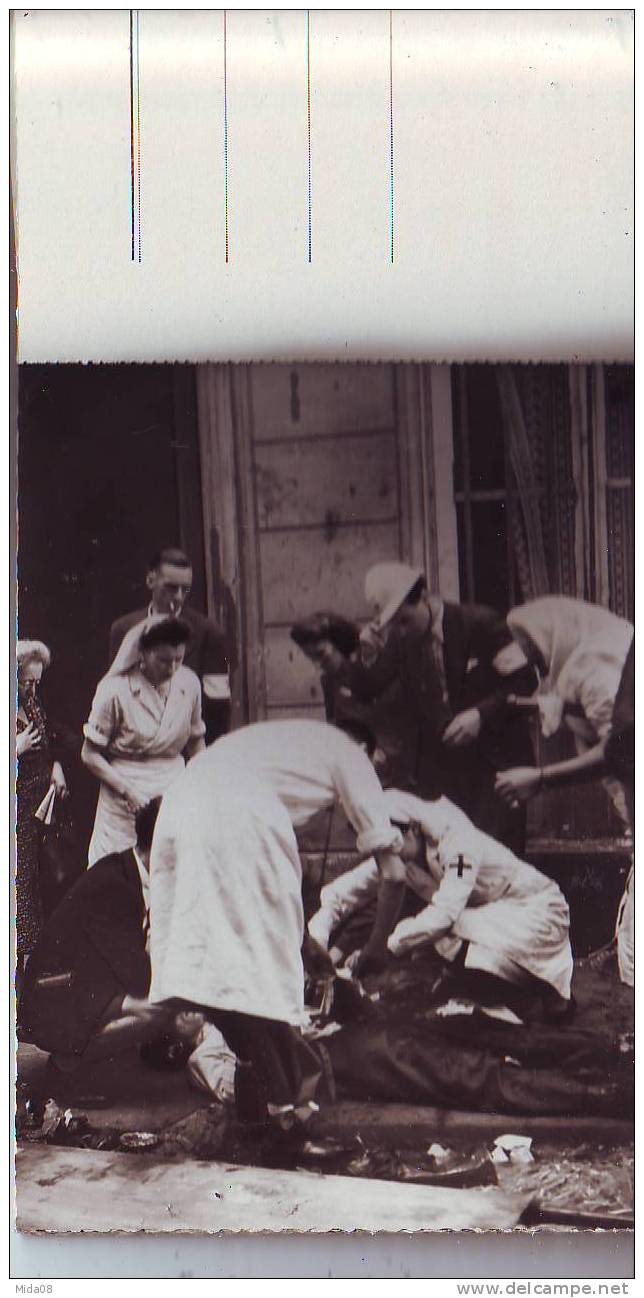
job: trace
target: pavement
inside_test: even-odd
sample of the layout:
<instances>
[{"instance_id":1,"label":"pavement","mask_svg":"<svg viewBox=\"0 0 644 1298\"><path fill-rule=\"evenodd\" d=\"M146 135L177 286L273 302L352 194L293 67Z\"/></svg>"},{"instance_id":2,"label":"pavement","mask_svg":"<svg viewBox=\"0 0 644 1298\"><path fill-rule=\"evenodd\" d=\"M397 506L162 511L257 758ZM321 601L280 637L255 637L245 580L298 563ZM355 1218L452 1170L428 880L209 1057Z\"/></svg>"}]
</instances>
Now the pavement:
<instances>
[{"instance_id":1,"label":"pavement","mask_svg":"<svg viewBox=\"0 0 644 1298\"><path fill-rule=\"evenodd\" d=\"M423 1185L400 1184L374 1179L359 1182L343 1176L242 1166L213 1161L160 1162L154 1156L30 1145L17 1153L17 1227L22 1232L85 1232L212 1233L235 1231L270 1232L407 1231L508 1229L516 1225L531 1199L531 1194L511 1192L490 1185L482 1189L453 1189Z\"/></svg>"}]
</instances>

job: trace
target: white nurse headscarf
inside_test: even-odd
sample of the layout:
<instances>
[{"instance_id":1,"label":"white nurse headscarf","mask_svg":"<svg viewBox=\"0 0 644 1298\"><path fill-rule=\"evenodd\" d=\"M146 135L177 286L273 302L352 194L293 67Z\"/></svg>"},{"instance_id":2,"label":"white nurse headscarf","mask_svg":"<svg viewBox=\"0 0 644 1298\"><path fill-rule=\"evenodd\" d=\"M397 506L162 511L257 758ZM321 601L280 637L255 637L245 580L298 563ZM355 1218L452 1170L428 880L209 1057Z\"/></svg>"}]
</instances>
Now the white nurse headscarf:
<instances>
[{"instance_id":1,"label":"white nurse headscarf","mask_svg":"<svg viewBox=\"0 0 644 1298\"><path fill-rule=\"evenodd\" d=\"M118 676L126 673L138 665L141 651L140 644L142 635L156 623L173 620L169 618L167 614L152 614L137 623L127 631L106 676Z\"/></svg>"},{"instance_id":2,"label":"white nurse headscarf","mask_svg":"<svg viewBox=\"0 0 644 1298\"><path fill-rule=\"evenodd\" d=\"M534 647L538 650L541 660L542 684L539 695L542 731L545 737L553 735L561 724L566 696L567 669L572 659L592 638L613 632L615 627L624 625L624 621L604 607L568 597L553 595L537 599L512 609L507 617L507 623L512 635L529 657L533 657Z\"/></svg>"}]
</instances>

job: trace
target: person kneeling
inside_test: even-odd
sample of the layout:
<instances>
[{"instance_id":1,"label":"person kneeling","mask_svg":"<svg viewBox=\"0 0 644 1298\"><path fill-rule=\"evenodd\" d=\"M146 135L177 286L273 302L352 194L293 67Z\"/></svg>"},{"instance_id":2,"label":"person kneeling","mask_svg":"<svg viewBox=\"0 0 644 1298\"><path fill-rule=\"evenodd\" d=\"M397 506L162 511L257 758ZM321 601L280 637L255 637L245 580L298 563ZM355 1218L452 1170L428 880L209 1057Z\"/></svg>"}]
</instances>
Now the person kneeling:
<instances>
[{"instance_id":1,"label":"person kneeling","mask_svg":"<svg viewBox=\"0 0 644 1298\"><path fill-rule=\"evenodd\" d=\"M466 814L444 797L428 802L406 792L391 789L384 794L390 819L404 835L401 857L406 866L408 891L417 913L400 920L388 939L388 950L396 957L430 946L452 966L463 964L463 981L475 994L497 989L500 999L518 1005L540 996L547 1018L564 1018L571 1012L572 953L569 940L569 909L558 885L472 824ZM377 882L374 864L367 861L323 889L321 908L309 923L309 931L324 946L330 945L333 960L339 962L351 916L364 909ZM346 961L350 969L355 963L355 955Z\"/></svg>"},{"instance_id":2,"label":"person kneeling","mask_svg":"<svg viewBox=\"0 0 644 1298\"><path fill-rule=\"evenodd\" d=\"M160 803L157 797L136 815L136 847L105 857L78 879L49 919L28 962L19 1007L19 1036L50 1052L52 1066L63 1071L72 1071L82 1064L91 1063L150 1040L174 1024L174 1016L165 1007L149 1004L150 963L147 948L150 847Z\"/></svg>"}]
</instances>

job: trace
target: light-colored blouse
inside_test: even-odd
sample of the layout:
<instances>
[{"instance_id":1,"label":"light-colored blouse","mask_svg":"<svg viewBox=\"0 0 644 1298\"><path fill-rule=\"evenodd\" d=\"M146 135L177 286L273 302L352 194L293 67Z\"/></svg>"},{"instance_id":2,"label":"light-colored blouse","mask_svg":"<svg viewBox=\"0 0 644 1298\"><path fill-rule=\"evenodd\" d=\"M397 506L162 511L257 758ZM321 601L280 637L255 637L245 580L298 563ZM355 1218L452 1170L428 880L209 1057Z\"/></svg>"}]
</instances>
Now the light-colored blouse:
<instances>
[{"instance_id":1,"label":"light-colored blouse","mask_svg":"<svg viewBox=\"0 0 644 1298\"><path fill-rule=\"evenodd\" d=\"M106 675L97 686L89 717L83 729L86 739L115 758L171 757L180 754L191 739L204 736L205 728L201 713L201 689L198 676L182 665L172 678L166 691L160 691L152 685L137 667L121 675Z\"/></svg>"},{"instance_id":2,"label":"light-colored blouse","mask_svg":"<svg viewBox=\"0 0 644 1298\"><path fill-rule=\"evenodd\" d=\"M533 644L539 650L546 673L538 693L543 735L547 737L555 733L562 721L564 704L577 705L583 716L566 714L565 723L585 744L592 745L610 733L614 703L621 676L634 633L633 624L604 608L562 596L546 596L513 609L507 617L509 629L522 646Z\"/></svg>"}]
</instances>

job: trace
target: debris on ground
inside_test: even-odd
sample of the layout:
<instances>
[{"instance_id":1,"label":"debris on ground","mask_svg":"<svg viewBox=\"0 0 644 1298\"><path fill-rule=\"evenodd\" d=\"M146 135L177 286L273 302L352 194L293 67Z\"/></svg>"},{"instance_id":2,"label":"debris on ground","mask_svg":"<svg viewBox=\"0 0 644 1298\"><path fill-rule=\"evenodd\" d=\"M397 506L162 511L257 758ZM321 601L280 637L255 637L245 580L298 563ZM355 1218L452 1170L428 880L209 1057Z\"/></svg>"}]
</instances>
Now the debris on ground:
<instances>
[{"instance_id":1,"label":"debris on ground","mask_svg":"<svg viewBox=\"0 0 644 1298\"><path fill-rule=\"evenodd\" d=\"M119 1138L118 1147L125 1152L147 1152L158 1147L160 1143L161 1139L158 1133L139 1131L123 1132Z\"/></svg>"},{"instance_id":2,"label":"debris on ground","mask_svg":"<svg viewBox=\"0 0 644 1298\"><path fill-rule=\"evenodd\" d=\"M198 1109L168 1127L163 1134L160 1146L165 1154L182 1154L204 1159L214 1158L221 1154L228 1131L228 1114L223 1105L211 1104L204 1108Z\"/></svg>"},{"instance_id":3,"label":"debris on ground","mask_svg":"<svg viewBox=\"0 0 644 1298\"><path fill-rule=\"evenodd\" d=\"M347 1175L456 1188L465 1188L497 1184L497 1175L487 1150L478 1150L472 1153L446 1151L439 1157L429 1154L419 1154L409 1149L389 1149L364 1147L361 1152L351 1159L343 1170Z\"/></svg>"},{"instance_id":4,"label":"debris on ground","mask_svg":"<svg viewBox=\"0 0 644 1298\"><path fill-rule=\"evenodd\" d=\"M587 1143L571 1151L558 1151L550 1147L542 1152L527 1165L509 1161L497 1167L499 1185L510 1192L531 1193L540 1206L555 1210L613 1217L617 1219L630 1217L633 1210L633 1185L634 1155L633 1148L605 1149Z\"/></svg>"},{"instance_id":5,"label":"debris on ground","mask_svg":"<svg viewBox=\"0 0 644 1298\"><path fill-rule=\"evenodd\" d=\"M531 1151L532 1137L512 1134L505 1134L496 1138L492 1155L492 1161L501 1163L509 1161L515 1164L528 1164L534 1161L534 1156ZM499 1151L502 1157L498 1157Z\"/></svg>"},{"instance_id":6,"label":"debris on ground","mask_svg":"<svg viewBox=\"0 0 644 1298\"><path fill-rule=\"evenodd\" d=\"M245 1165L314 1168L347 1176L459 1188L499 1184L502 1189L531 1196L540 1221L559 1223L564 1229L589 1223L629 1227L632 1217L634 1156L632 1147L606 1148L588 1143L566 1150L544 1143L534 1147L532 1139L519 1133L505 1133L496 1138L492 1149L452 1150L435 1141L424 1151L401 1147L387 1148L384 1130L382 1143L365 1143L358 1134L345 1141L311 1137L291 1150L273 1142L267 1150L257 1134L240 1127L229 1107L215 1104L198 1109L159 1132L122 1131L112 1127L93 1127L87 1115L58 1104L55 1100L32 1095L23 1087L18 1090L17 1134L22 1141L127 1152L164 1158L220 1159Z\"/></svg>"}]
</instances>

